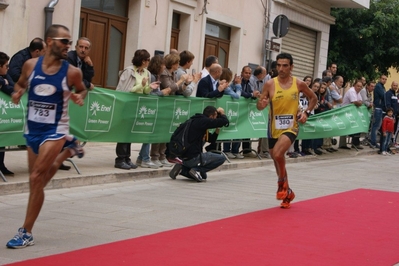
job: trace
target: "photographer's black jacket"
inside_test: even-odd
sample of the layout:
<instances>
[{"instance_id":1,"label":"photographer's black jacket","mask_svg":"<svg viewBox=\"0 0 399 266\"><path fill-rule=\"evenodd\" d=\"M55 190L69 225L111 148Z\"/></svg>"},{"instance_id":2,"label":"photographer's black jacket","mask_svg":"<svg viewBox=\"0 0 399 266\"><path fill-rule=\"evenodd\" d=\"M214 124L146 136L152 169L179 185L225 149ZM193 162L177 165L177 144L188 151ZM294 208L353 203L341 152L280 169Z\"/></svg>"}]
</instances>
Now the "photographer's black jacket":
<instances>
[{"instance_id":1,"label":"photographer's black jacket","mask_svg":"<svg viewBox=\"0 0 399 266\"><path fill-rule=\"evenodd\" d=\"M210 129L226 126L228 127L229 121L225 115L220 115L215 119L210 118L202 114L197 114L189 118L193 120L189 129L188 136L188 141L191 145L190 146L183 157L184 160L188 160L198 156L203 151L204 139L207 130Z\"/></svg>"}]
</instances>

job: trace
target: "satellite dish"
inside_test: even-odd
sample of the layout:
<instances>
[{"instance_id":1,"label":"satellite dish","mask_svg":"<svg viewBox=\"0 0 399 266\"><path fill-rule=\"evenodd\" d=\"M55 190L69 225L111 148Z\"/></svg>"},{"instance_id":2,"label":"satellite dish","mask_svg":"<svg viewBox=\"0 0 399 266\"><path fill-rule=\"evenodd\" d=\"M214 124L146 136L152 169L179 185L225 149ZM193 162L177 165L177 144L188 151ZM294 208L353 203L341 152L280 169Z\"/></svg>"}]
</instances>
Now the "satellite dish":
<instances>
[{"instance_id":1,"label":"satellite dish","mask_svg":"<svg viewBox=\"0 0 399 266\"><path fill-rule=\"evenodd\" d=\"M273 22L273 32L276 37L279 38L283 37L288 33L289 29L290 23L288 19L285 15L281 14L282 15L278 15Z\"/></svg>"}]
</instances>

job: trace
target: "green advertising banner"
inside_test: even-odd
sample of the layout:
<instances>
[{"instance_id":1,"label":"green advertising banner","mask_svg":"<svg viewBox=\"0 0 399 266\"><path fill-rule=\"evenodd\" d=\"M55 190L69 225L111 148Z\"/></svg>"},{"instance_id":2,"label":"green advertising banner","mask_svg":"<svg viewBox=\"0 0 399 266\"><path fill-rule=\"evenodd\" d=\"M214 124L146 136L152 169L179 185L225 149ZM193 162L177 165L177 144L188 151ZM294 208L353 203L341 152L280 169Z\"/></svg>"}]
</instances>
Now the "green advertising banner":
<instances>
[{"instance_id":1,"label":"green advertising banner","mask_svg":"<svg viewBox=\"0 0 399 266\"><path fill-rule=\"evenodd\" d=\"M71 102L69 106L70 124L70 132L82 141L96 142L160 143L169 141L170 136L178 125L196 113L201 113L204 108L209 105L223 108L230 122L230 126L222 128L218 139L222 140L267 137L268 115L268 108L262 111L256 110L256 100L241 98L237 100L227 96L215 99L198 98L194 97L172 96L161 97L149 95L143 95L98 88L88 93L83 106L77 106ZM340 108L309 117L308 122L300 127L299 139L312 139L345 135L368 131L370 115L366 107L357 108L353 105ZM13 104L9 96L0 93L0 107L1 111L0 122L0 146L20 145L25 143L23 136L24 127L26 120L26 93L23 97L19 105Z\"/></svg>"}]
</instances>

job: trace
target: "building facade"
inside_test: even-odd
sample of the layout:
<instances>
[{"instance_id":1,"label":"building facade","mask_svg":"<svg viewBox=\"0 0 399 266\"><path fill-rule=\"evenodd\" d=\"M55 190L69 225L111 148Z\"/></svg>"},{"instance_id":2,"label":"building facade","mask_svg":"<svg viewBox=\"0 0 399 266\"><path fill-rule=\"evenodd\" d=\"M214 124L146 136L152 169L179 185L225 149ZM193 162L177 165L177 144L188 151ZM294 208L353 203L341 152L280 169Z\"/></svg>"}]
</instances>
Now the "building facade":
<instances>
[{"instance_id":1,"label":"building facade","mask_svg":"<svg viewBox=\"0 0 399 266\"><path fill-rule=\"evenodd\" d=\"M294 75L300 78L309 75L316 77L326 68L330 25L336 20L329 14L332 7L353 8L369 8L369 0L216 0L212 1L200 0L112 0L108 1L94 0L0 0L0 28L3 36L0 46L0 50L11 56L19 50L25 48L34 37L43 37L46 26L52 23L65 25L70 29L75 43L78 37L83 36L90 38L93 44L91 54L96 74L92 82L98 86L114 89L117 84L119 70L130 64L135 49L146 49L152 54L167 54L172 49L191 51L196 56L192 68L198 71L203 67L204 58L211 54L218 56L220 64L239 74L244 65L267 65L280 52L290 52L294 58ZM281 14L289 21L289 27L280 22L280 28L276 24ZM287 31L283 37L276 39L274 27L281 31Z\"/></svg>"}]
</instances>

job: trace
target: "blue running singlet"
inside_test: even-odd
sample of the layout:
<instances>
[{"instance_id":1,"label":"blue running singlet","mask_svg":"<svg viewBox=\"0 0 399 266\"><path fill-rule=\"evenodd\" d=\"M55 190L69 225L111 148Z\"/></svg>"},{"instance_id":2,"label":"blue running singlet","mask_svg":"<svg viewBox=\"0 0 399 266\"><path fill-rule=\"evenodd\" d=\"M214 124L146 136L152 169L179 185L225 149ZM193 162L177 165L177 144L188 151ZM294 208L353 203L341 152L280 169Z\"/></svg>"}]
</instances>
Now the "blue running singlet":
<instances>
[{"instance_id":1,"label":"blue running singlet","mask_svg":"<svg viewBox=\"0 0 399 266\"><path fill-rule=\"evenodd\" d=\"M41 135L62 134L69 134L69 126L68 103L71 91L67 84L67 74L69 63L65 60L62 61L62 65L58 72L52 75L45 74L42 70L43 57L39 57L32 73L29 78L28 95L28 107L27 122L25 130L25 134Z\"/></svg>"}]
</instances>

